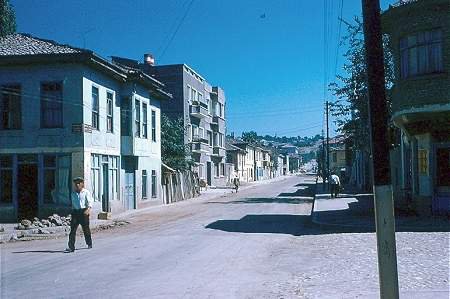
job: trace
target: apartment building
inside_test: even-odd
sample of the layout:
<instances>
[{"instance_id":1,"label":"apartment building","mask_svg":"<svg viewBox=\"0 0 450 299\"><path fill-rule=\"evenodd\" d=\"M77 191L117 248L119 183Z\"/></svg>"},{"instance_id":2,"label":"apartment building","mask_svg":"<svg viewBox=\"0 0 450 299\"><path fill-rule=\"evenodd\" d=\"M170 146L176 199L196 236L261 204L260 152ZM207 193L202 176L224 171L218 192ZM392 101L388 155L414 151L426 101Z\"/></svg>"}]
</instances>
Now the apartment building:
<instances>
[{"instance_id":1,"label":"apartment building","mask_svg":"<svg viewBox=\"0 0 450 299\"><path fill-rule=\"evenodd\" d=\"M189 144L191 148L192 159L195 163L194 172L198 173L199 177L204 180L211 186L221 186L225 185L229 176L226 165L226 154L225 143L226 125L225 110L226 100L224 91L220 87L212 86L198 73L186 64L166 65L154 65L154 63L145 63L140 65L142 70L164 83L167 89L173 96L173 100L169 103L162 103L161 110L172 119L182 118L186 133L184 139L185 144Z\"/></svg>"},{"instance_id":2,"label":"apartment building","mask_svg":"<svg viewBox=\"0 0 450 299\"><path fill-rule=\"evenodd\" d=\"M122 67L102 58L90 50L81 49L23 34L12 34L0 39L0 84L1 90L0 113L0 218L4 221L16 221L24 218L43 217L53 213L67 214L71 209L70 194L72 190L72 177L84 176L86 186L94 196L94 215L137 208L161 202L161 189L160 180L161 164L160 109L161 103L171 98L169 94L163 91L163 84L140 71Z\"/></svg>"}]
</instances>

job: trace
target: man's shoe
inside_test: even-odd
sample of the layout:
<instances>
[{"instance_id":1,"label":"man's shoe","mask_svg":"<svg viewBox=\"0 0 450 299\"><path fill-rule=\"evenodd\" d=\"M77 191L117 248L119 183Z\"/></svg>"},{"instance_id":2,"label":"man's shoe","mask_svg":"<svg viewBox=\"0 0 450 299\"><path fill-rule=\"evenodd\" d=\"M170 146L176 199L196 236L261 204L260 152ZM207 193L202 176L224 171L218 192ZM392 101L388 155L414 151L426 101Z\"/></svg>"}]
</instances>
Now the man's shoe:
<instances>
[{"instance_id":1,"label":"man's shoe","mask_svg":"<svg viewBox=\"0 0 450 299\"><path fill-rule=\"evenodd\" d=\"M66 248L64 252L67 253L71 253L75 251L75 249L67 248Z\"/></svg>"},{"instance_id":2,"label":"man's shoe","mask_svg":"<svg viewBox=\"0 0 450 299\"><path fill-rule=\"evenodd\" d=\"M88 249L92 249L92 245L88 245Z\"/></svg>"}]
</instances>

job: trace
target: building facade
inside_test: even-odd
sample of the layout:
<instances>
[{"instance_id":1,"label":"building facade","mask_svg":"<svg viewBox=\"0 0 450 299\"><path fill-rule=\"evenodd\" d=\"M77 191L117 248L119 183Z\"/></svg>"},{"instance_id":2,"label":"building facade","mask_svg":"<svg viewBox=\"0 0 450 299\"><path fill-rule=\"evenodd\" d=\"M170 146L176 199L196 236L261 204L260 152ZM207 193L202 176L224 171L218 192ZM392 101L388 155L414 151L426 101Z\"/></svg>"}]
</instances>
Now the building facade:
<instances>
[{"instance_id":1,"label":"building facade","mask_svg":"<svg viewBox=\"0 0 450 299\"><path fill-rule=\"evenodd\" d=\"M389 36L394 58L395 74L395 82L392 92L392 119L395 125L401 130L400 147L397 164L394 170L400 173L400 180L396 198L400 198L408 193L415 211L425 214L448 214L450 210L450 81L449 73L450 69L450 6L448 0L419 0L417 1L403 1L384 12L382 17L383 29Z\"/></svg>"},{"instance_id":2,"label":"building facade","mask_svg":"<svg viewBox=\"0 0 450 299\"><path fill-rule=\"evenodd\" d=\"M230 174L227 174L225 141L226 127L225 108L226 100L224 91L219 87L212 86L200 75L191 68L184 64L154 66L156 65L143 64L142 69L147 73L153 76L165 84L168 91L173 95L173 99L170 104L162 103L162 112L173 119L182 118L186 132L184 143L190 145L191 149L192 158L195 163L194 172L198 173L200 179L205 180L209 186L224 186Z\"/></svg>"},{"instance_id":3,"label":"building facade","mask_svg":"<svg viewBox=\"0 0 450 299\"><path fill-rule=\"evenodd\" d=\"M53 213L67 214L71 209L70 194L72 190L72 177L84 176L86 186L94 196L94 214L116 212L160 202L161 194L160 178L161 166L160 137L160 102L171 97L162 90L163 84L150 77L132 70L126 70L100 57L91 51L68 46L22 34L14 34L0 39L0 84L1 88L0 117L0 218L5 221L16 221L24 218L43 217Z\"/></svg>"}]
</instances>

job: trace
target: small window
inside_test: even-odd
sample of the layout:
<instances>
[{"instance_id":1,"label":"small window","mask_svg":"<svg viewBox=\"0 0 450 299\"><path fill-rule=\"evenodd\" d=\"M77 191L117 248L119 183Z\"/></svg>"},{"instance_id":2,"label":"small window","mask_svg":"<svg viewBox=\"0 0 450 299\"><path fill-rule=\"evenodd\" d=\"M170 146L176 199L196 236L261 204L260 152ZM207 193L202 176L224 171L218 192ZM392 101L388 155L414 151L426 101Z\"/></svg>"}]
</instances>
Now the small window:
<instances>
[{"instance_id":1,"label":"small window","mask_svg":"<svg viewBox=\"0 0 450 299\"><path fill-rule=\"evenodd\" d=\"M151 189L152 194L152 198L156 198L157 196L157 179L156 170L152 170L152 191Z\"/></svg>"},{"instance_id":2,"label":"small window","mask_svg":"<svg viewBox=\"0 0 450 299\"><path fill-rule=\"evenodd\" d=\"M97 87L93 86L92 87L91 95L92 99L91 101L92 109L92 128L98 130L99 130L99 90Z\"/></svg>"},{"instance_id":3,"label":"small window","mask_svg":"<svg viewBox=\"0 0 450 299\"><path fill-rule=\"evenodd\" d=\"M152 113L151 118L152 134L152 141L155 142L157 141L156 134L156 111L152 110L151 115Z\"/></svg>"},{"instance_id":4,"label":"small window","mask_svg":"<svg viewBox=\"0 0 450 299\"><path fill-rule=\"evenodd\" d=\"M62 88L62 82L48 82L44 83L41 83L41 128L63 128L63 121Z\"/></svg>"},{"instance_id":5,"label":"small window","mask_svg":"<svg viewBox=\"0 0 450 299\"><path fill-rule=\"evenodd\" d=\"M142 200L147 199L147 192L148 188L147 177L147 170L142 170Z\"/></svg>"},{"instance_id":6,"label":"small window","mask_svg":"<svg viewBox=\"0 0 450 299\"><path fill-rule=\"evenodd\" d=\"M0 104L0 129L6 129L4 130L15 129L21 129L21 85L6 85L1 88L2 96Z\"/></svg>"},{"instance_id":7,"label":"small window","mask_svg":"<svg viewBox=\"0 0 450 299\"><path fill-rule=\"evenodd\" d=\"M140 102L139 100L135 100L135 137L140 137L141 135L140 128L141 124L140 115Z\"/></svg>"},{"instance_id":8,"label":"small window","mask_svg":"<svg viewBox=\"0 0 450 299\"><path fill-rule=\"evenodd\" d=\"M147 104L145 103L143 103L142 112L143 112L142 121L142 137L144 138L148 138L148 134L147 115Z\"/></svg>"},{"instance_id":9,"label":"small window","mask_svg":"<svg viewBox=\"0 0 450 299\"><path fill-rule=\"evenodd\" d=\"M107 132L113 133L113 102L114 104L113 97L113 93L111 92L107 92Z\"/></svg>"}]
</instances>

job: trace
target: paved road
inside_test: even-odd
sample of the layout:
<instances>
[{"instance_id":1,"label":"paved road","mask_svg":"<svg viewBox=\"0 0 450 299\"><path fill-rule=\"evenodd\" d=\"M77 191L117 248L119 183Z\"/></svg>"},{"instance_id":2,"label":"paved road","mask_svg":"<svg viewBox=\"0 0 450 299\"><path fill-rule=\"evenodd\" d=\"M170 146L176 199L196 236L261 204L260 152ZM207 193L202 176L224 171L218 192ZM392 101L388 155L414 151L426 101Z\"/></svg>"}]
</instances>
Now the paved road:
<instances>
[{"instance_id":1,"label":"paved road","mask_svg":"<svg viewBox=\"0 0 450 299\"><path fill-rule=\"evenodd\" d=\"M1 245L1 298L291 298L376 298L378 293L375 237L373 233L333 231L320 229L309 222L311 204L306 197L310 195L305 184L309 177L291 177L282 181L256 186L238 193L225 195L215 199L191 201L169 206L159 207L131 217L129 226L94 234L94 246L92 250L81 249L72 254L65 254L60 251L66 244L66 239L24 242ZM405 298L448 298L449 242L448 233L421 233L407 232L398 234L400 283ZM78 238L77 247L84 248L83 239Z\"/></svg>"}]
</instances>

